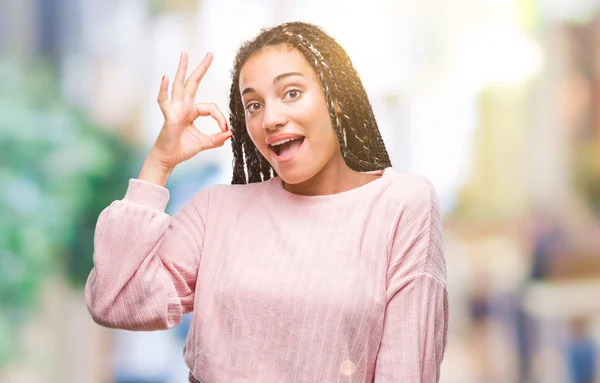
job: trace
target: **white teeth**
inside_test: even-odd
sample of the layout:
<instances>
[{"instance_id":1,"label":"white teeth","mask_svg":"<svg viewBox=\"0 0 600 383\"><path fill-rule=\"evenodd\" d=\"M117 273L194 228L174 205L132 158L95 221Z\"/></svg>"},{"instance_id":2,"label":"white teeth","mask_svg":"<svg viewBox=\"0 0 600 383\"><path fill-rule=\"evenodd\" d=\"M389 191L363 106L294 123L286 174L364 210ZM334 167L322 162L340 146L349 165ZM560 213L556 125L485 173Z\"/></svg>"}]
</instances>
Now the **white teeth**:
<instances>
[{"instance_id":1,"label":"white teeth","mask_svg":"<svg viewBox=\"0 0 600 383\"><path fill-rule=\"evenodd\" d=\"M272 146L276 146L292 141L303 137L295 137L293 138L280 140L270 144Z\"/></svg>"}]
</instances>

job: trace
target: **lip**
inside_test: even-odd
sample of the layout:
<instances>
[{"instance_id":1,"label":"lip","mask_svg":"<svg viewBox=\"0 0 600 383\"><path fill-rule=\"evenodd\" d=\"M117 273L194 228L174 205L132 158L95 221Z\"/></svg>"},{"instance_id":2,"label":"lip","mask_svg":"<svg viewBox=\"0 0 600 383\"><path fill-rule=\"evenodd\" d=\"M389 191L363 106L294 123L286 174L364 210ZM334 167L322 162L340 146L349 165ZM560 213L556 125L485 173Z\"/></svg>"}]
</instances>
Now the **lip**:
<instances>
[{"instance_id":1,"label":"lip","mask_svg":"<svg viewBox=\"0 0 600 383\"><path fill-rule=\"evenodd\" d=\"M300 137L304 137L305 139L305 136L301 134L291 133L280 133L282 134L278 134L271 136L267 137L266 141L265 141L268 147L269 146L270 147L272 143L282 140L287 139Z\"/></svg>"}]
</instances>

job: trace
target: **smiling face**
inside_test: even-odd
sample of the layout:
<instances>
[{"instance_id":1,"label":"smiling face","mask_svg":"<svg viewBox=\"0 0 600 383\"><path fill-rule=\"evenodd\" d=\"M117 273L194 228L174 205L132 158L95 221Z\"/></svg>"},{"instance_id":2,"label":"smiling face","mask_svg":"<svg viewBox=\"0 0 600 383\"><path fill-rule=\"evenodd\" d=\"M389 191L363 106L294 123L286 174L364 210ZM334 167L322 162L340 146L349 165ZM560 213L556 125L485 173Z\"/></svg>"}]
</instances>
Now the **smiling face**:
<instances>
[{"instance_id":1,"label":"smiling face","mask_svg":"<svg viewBox=\"0 0 600 383\"><path fill-rule=\"evenodd\" d=\"M251 56L241 69L239 85L245 112L246 127L253 142L284 182L291 184L302 183L314 177L330 163L343 160L335 132L332 126L322 86L316 74L303 55L296 49L283 45L266 47Z\"/></svg>"}]
</instances>

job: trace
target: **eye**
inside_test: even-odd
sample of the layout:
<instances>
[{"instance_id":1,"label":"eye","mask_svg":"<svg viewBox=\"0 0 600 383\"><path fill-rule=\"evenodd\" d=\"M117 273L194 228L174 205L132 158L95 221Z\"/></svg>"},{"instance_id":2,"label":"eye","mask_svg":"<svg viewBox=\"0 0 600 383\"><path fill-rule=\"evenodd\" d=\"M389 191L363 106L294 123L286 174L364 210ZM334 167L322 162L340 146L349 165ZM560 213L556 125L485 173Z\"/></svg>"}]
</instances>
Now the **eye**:
<instances>
[{"instance_id":1,"label":"eye","mask_svg":"<svg viewBox=\"0 0 600 383\"><path fill-rule=\"evenodd\" d=\"M251 114L256 112L260 109L261 105L259 103L255 102L251 103L250 103L244 108Z\"/></svg>"},{"instance_id":2,"label":"eye","mask_svg":"<svg viewBox=\"0 0 600 383\"><path fill-rule=\"evenodd\" d=\"M292 100L298 98L302 93L300 90L296 89L291 89L285 93L285 99L289 99Z\"/></svg>"}]
</instances>

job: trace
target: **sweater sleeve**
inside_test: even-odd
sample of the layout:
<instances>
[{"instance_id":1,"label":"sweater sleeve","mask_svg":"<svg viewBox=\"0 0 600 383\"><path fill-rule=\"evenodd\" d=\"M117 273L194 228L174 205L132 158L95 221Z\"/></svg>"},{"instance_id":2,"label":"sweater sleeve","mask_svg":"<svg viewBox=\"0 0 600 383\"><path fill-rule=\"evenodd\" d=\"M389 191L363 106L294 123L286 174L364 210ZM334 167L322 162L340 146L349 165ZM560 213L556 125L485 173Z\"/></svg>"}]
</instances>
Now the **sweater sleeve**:
<instances>
[{"instance_id":1,"label":"sweater sleeve","mask_svg":"<svg viewBox=\"0 0 600 383\"><path fill-rule=\"evenodd\" d=\"M202 249L206 208L206 192L202 191L192 198L173 216L166 215L165 210L169 197L168 189L141 180L130 179L125 197L109 205L100 215L97 222L94 239L94 266L89 275L85 289L86 302L91 315L95 322L106 327L133 330L153 330L172 328L180 322L183 314L192 311L195 287Z\"/></svg>"},{"instance_id":2,"label":"sweater sleeve","mask_svg":"<svg viewBox=\"0 0 600 383\"><path fill-rule=\"evenodd\" d=\"M439 374L447 339L448 313L446 279L446 267L444 258L440 216L435 192L432 185L428 182L421 188L406 203L394 233L387 277L387 302L382 340L377 358L374 383L410 382L434 383L439 381Z\"/></svg>"}]
</instances>

